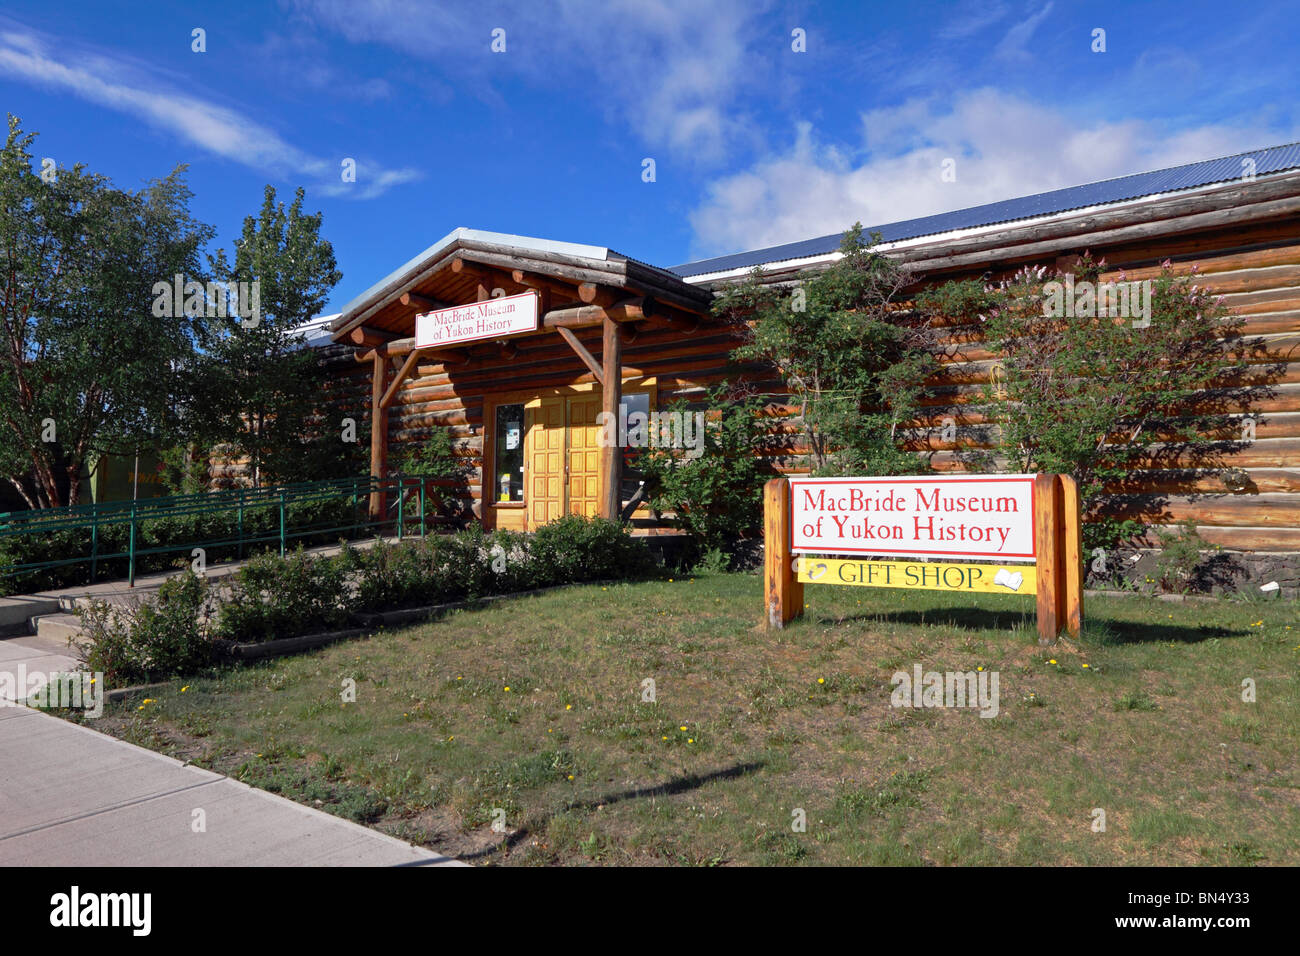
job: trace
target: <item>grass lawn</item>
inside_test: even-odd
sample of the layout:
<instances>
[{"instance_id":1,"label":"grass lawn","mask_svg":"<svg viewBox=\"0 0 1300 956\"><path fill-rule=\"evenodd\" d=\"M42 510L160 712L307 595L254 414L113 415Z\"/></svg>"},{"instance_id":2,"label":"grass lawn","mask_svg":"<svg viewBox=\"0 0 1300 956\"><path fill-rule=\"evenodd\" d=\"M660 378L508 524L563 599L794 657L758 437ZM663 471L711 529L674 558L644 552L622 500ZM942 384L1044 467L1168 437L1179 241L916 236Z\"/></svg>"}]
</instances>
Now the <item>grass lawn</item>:
<instances>
[{"instance_id":1,"label":"grass lawn","mask_svg":"<svg viewBox=\"0 0 1300 956\"><path fill-rule=\"evenodd\" d=\"M636 584L580 586L452 614L444 619L159 689L150 702L114 704L91 726L470 861L506 864L1300 864L1300 617L1295 603L1170 604L1137 597L1088 601L1085 640L1042 651L1035 644L1031 599L808 585L808 617L776 636L758 630L762 582L753 575L705 575ZM890 675L918 664L926 671L986 670L1000 674L1000 712L990 719L971 709L893 708ZM1244 678L1256 681L1257 703L1242 702ZM356 681L355 703L340 701L348 678ZM806 815L806 833L791 830L796 808ZM1094 832L1094 808L1105 810L1105 832ZM656 703L643 702L645 679L653 679Z\"/></svg>"}]
</instances>

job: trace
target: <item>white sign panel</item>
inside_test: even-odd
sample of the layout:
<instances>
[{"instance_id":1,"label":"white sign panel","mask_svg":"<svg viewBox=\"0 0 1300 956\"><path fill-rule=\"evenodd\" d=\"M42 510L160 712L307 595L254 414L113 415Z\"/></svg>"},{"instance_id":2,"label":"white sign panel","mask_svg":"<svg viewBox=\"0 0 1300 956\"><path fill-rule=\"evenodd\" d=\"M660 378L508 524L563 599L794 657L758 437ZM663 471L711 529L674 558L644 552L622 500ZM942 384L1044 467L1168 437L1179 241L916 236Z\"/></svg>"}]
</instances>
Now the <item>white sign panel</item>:
<instances>
[{"instance_id":1,"label":"white sign panel","mask_svg":"<svg viewBox=\"0 0 1300 956\"><path fill-rule=\"evenodd\" d=\"M538 295L531 291L518 295L496 298L421 314L416 317L415 348L424 348L453 345L475 340L500 338L523 332L535 331L538 323Z\"/></svg>"},{"instance_id":2,"label":"white sign panel","mask_svg":"<svg viewBox=\"0 0 1300 956\"><path fill-rule=\"evenodd\" d=\"M790 478L793 552L798 553L867 555L897 557L955 557L1012 561L1035 561L1034 475L991 476L965 475L847 478Z\"/></svg>"}]
</instances>

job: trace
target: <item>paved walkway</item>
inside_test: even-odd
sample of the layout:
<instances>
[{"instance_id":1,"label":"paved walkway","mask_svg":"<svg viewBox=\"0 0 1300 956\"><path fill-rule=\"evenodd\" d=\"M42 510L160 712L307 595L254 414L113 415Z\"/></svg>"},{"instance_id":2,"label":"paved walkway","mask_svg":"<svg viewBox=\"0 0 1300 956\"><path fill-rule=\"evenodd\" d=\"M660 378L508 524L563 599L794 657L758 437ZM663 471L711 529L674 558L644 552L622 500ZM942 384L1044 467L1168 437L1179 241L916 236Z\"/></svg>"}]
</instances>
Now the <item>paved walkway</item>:
<instances>
[{"instance_id":1,"label":"paved walkway","mask_svg":"<svg viewBox=\"0 0 1300 956\"><path fill-rule=\"evenodd\" d=\"M41 712L18 706L0 704L0 866L434 866L463 864L342 819ZM203 831L196 832L197 811L202 811Z\"/></svg>"}]
</instances>

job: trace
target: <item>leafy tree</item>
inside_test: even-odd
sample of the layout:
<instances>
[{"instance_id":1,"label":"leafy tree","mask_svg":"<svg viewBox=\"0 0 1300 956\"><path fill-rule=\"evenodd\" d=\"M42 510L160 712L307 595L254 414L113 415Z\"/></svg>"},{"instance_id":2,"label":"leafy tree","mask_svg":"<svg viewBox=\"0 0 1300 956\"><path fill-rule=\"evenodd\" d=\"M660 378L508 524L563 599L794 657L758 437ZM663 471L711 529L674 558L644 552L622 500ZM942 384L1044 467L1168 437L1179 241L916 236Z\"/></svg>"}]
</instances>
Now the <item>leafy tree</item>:
<instances>
[{"instance_id":1,"label":"leafy tree","mask_svg":"<svg viewBox=\"0 0 1300 956\"><path fill-rule=\"evenodd\" d=\"M1130 296L1129 315L1092 314L1064 317L1045 307L1048 283L1065 279L1042 268L1024 269L996 287L973 281L950 283L917 297L919 310L948 321L981 323L986 346L1002 356L983 395L986 413L996 424L990 448L966 453L970 463L985 470L1066 473L1078 480L1090 523L1086 530L1089 546L1113 545L1142 531L1142 521L1117 506L1135 468L1215 467L1242 434L1235 413L1248 406L1260 389L1241 386L1237 380L1256 344L1241 338L1242 321L1189 276L1176 276L1168 260L1151 284L1149 318L1134 314L1140 298ZM1097 289L1105 263L1083 255L1072 271L1074 289ZM1078 311L1099 312L1095 303Z\"/></svg>"},{"instance_id":2,"label":"leafy tree","mask_svg":"<svg viewBox=\"0 0 1300 956\"><path fill-rule=\"evenodd\" d=\"M682 448L652 447L637 452L632 463L645 480L652 509L673 512L675 525L691 534L705 550L722 550L732 539L760 524L761 489L769 471L760 454L769 440L762 412L765 403L759 397L724 384L711 389L706 402L702 445L698 455L692 455ZM672 404L666 411L689 416L702 410L684 400Z\"/></svg>"},{"instance_id":3,"label":"leafy tree","mask_svg":"<svg viewBox=\"0 0 1300 956\"><path fill-rule=\"evenodd\" d=\"M198 254L214 231L190 217L182 166L137 192L118 191L106 178L76 166L33 171L31 147L36 134L23 132L19 118L9 115L7 140L0 154L0 394L0 475L16 488L31 508L62 505L61 487L66 484L68 504L79 501L81 466L93 452L128 454L137 446L156 446L181 426L174 408L182 370L192 362L205 322L204 315L153 315L154 285L181 273L202 279Z\"/></svg>"},{"instance_id":4,"label":"leafy tree","mask_svg":"<svg viewBox=\"0 0 1300 956\"><path fill-rule=\"evenodd\" d=\"M756 269L748 281L720 298L715 311L734 320L748 340L732 354L737 360L770 363L781 373L798 409L796 424L809 451L811 470L816 474L892 474L917 470L918 460L902 449L900 429L917 414L926 376L934 367L925 326L909 320L899 306L900 293L911 279L891 259L872 250L879 236L866 240L858 223L843 236L839 261L790 291L763 284L764 272Z\"/></svg>"},{"instance_id":5,"label":"leafy tree","mask_svg":"<svg viewBox=\"0 0 1300 956\"><path fill-rule=\"evenodd\" d=\"M241 238L235 241L233 263L222 249L211 261L212 272L234 289L244 288L248 305L257 304L256 314L238 315L219 325L195 377L193 417L199 431L214 444L224 445L227 455L246 457L255 486L267 479L289 481L330 476L344 470L350 450L332 423L319 421L320 372L316 355L293 330L319 313L331 290L341 277L331 244L320 237L321 215L303 213L304 190L299 187L290 206L276 200L275 188L267 185L260 213L245 218Z\"/></svg>"}]
</instances>

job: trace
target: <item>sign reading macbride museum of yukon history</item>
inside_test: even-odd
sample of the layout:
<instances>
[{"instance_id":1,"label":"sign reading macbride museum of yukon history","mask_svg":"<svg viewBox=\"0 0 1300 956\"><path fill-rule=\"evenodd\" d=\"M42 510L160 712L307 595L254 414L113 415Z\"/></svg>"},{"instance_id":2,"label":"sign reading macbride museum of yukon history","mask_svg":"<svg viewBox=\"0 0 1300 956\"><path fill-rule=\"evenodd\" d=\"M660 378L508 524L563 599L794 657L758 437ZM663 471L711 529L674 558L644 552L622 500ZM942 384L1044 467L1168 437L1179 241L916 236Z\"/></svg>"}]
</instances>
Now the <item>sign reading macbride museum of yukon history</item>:
<instances>
[{"instance_id":1,"label":"sign reading macbride museum of yukon history","mask_svg":"<svg viewBox=\"0 0 1300 956\"><path fill-rule=\"evenodd\" d=\"M1041 473L1034 475L969 475L821 478L773 478L764 487L764 595L766 624L780 628L804 612L803 584L817 583L889 588L1020 594L1035 597L1039 643L1049 644L1064 630L1078 638L1082 620L1083 564L1081 546L1081 505L1077 484L1071 476Z\"/></svg>"},{"instance_id":2,"label":"sign reading macbride museum of yukon history","mask_svg":"<svg viewBox=\"0 0 1300 956\"><path fill-rule=\"evenodd\" d=\"M944 558L948 557L1015 562L1035 561L1034 475L991 476L961 475L956 476L837 478L790 478L792 551L797 554L843 554L891 557Z\"/></svg>"},{"instance_id":3,"label":"sign reading macbride museum of yukon history","mask_svg":"<svg viewBox=\"0 0 1300 956\"><path fill-rule=\"evenodd\" d=\"M416 322L415 347L419 349L455 345L470 341L500 338L518 333L535 331L538 323L538 295L530 291L517 295L493 298L478 302L451 307L417 315Z\"/></svg>"}]
</instances>

